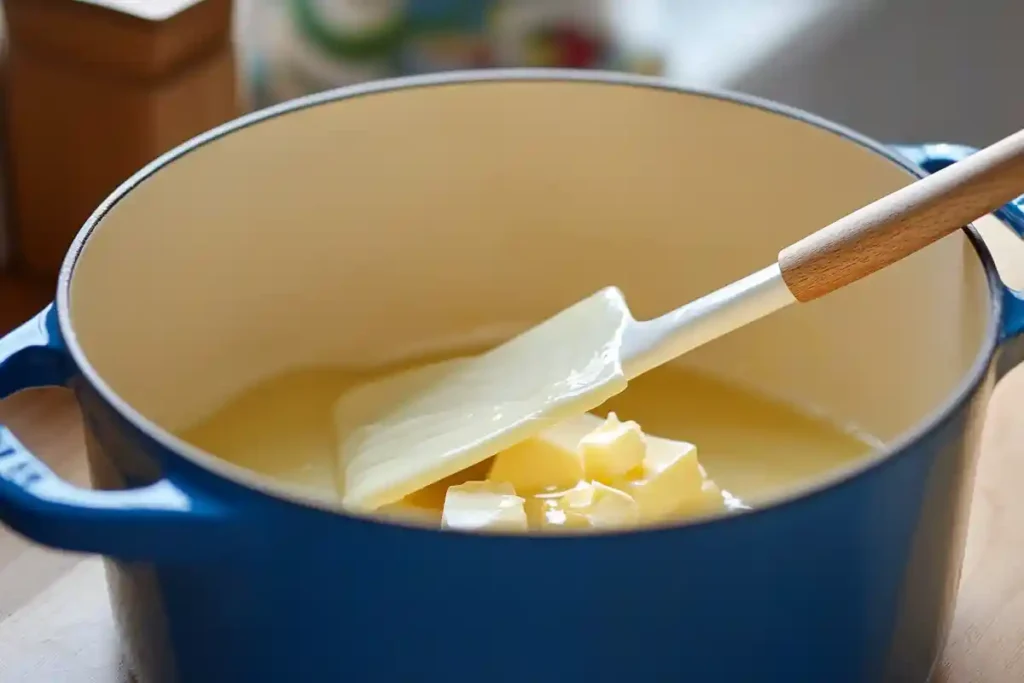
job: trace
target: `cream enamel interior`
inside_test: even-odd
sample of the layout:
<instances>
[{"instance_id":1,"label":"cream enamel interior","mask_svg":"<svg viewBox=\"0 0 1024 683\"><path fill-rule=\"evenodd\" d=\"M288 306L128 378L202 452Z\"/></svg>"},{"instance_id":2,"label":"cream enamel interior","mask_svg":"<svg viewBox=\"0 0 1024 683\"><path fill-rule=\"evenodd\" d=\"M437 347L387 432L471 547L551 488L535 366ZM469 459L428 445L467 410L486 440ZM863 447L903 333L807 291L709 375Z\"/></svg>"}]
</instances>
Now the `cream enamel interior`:
<instances>
[{"instance_id":1,"label":"cream enamel interior","mask_svg":"<svg viewBox=\"0 0 1024 683\"><path fill-rule=\"evenodd\" d=\"M585 81L525 80L435 84L371 93L296 110L214 139L169 163L117 202L99 222L78 259L70 286L70 319L85 357L114 392L151 421L173 431L189 425L250 385L292 367L325 363L364 368L520 329L607 285L619 285L638 317L657 315L772 262L781 247L913 179L897 164L834 132L747 104L650 87ZM690 354L681 360L851 422L886 440L905 434L947 404L983 348L990 307L985 269L966 236L959 232L890 269L820 301L794 306Z\"/></svg>"}]
</instances>

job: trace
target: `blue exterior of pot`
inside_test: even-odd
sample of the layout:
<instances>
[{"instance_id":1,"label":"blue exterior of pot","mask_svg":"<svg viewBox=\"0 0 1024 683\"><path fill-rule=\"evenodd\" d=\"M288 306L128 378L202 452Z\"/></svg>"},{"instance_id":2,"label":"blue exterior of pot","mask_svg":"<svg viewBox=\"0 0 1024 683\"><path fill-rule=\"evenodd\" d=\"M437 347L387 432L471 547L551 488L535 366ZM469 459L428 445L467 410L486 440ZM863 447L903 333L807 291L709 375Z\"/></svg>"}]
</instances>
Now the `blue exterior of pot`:
<instances>
[{"instance_id":1,"label":"blue exterior of pot","mask_svg":"<svg viewBox=\"0 0 1024 683\"><path fill-rule=\"evenodd\" d=\"M866 683L927 680L944 643L956 594L979 425L991 387L1001 374L1024 357L1024 298L1001 285L989 260L990 280L1001 294L990 301L1001 328L995 354L943 419L890 457L838 483L761 510L690 526L586 537L489 537L401 527L352 518L278 499L221 478L177 455L119 413L81 374L64 347L58 316L52 306L0 341L0 396L43 384L72 386L80 399L89 436L102 446L89 452L97 491L83 491L58 479L5 429L0 430L0 519L24 536L46 545L108 556L112 596L130 664L140 683L244 683L368 681L517 682L542 678L563 681ZM900 148L895 152L929 172L955 161L971 150L943 145ZM1024 199L1001 210L1000 219L1024 237Z\"/></svg>"}]
</instances>

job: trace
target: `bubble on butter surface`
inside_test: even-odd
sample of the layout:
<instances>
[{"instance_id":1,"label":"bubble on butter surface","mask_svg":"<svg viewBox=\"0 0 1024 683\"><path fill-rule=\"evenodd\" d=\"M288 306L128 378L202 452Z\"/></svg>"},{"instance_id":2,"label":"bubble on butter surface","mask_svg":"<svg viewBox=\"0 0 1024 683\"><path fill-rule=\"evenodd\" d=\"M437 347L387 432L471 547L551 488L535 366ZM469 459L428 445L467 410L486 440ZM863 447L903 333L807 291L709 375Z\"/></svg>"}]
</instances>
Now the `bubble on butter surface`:
<instances>
[{"instance_id":1,"label":"bubble on butter surface","mask_svg":"<svg viewBox=\"0 0 1024 683\"><path fill-rule=\"evenodd\" d=\"M581 439L578 447L585 469L586 475L591 479L602 481L611 481L641 467L647 448L645 436L637 423L633 421L621 422L613 411L608 416L604 423Z\"/></svg>"}]
</instances>

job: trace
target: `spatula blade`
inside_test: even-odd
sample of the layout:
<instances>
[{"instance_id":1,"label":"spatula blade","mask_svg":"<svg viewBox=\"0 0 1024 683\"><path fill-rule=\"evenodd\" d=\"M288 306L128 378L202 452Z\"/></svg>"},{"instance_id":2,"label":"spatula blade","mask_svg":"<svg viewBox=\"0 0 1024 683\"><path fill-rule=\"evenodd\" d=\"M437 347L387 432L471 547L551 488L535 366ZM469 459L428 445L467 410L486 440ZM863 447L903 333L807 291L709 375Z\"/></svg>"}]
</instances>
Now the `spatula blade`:
<instances>
[{"instance_id":1,"label":"spatula blade","mask_svg":"<svg viewBox=\"0 0 1024 683\"><path fill-rule=\"evenodd\" d=\"M485 354L427 370L391 376L340 398L335 411L339 424L353 425L345 416L362 414L373 422L357 426L342 436L341 455L344 472L343 503L352 510L369 511L394 502L430 484L480 462L567 417L587 412L627 388L619 356L624 329L633 321L621 291L610 286ZM364 400L371 395L378 404L369 410Z\"/></svg>"}]
</instances>

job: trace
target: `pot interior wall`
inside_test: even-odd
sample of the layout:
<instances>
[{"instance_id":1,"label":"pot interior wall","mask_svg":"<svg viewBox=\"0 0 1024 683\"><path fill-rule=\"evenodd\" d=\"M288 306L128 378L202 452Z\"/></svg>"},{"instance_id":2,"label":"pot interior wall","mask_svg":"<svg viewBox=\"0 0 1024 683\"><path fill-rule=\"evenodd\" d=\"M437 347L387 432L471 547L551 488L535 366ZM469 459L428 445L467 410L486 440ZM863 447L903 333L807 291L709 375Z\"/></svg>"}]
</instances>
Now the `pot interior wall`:
<instances>
[{"instance_id":1,"label":"pot interior wall","mask_svg":"<svg viewBox=\"0 0 1024 683\"><path fill-rule=\"evenodd\" d=\"M549 80L435 85L380 92L309 107L234 131L183 155L137 186L105 215L85 246L70 283L72 321L86 357L110 387L141 413L166 428L182 428L252 383L294 366L322 363L368 366L466 341L471 335L509 334L610 283L622 286L637 316L654 316L771 262L781 247L913 179L899 166L847 138L787 116L720 99L639 86ZM980 261L964 234L956 234L883 273L818 302L797 306L705 347L683 360L810 406L890 440L921 422L948 401L982 348L990 297Z\"/></svg>"}]
</instances>

